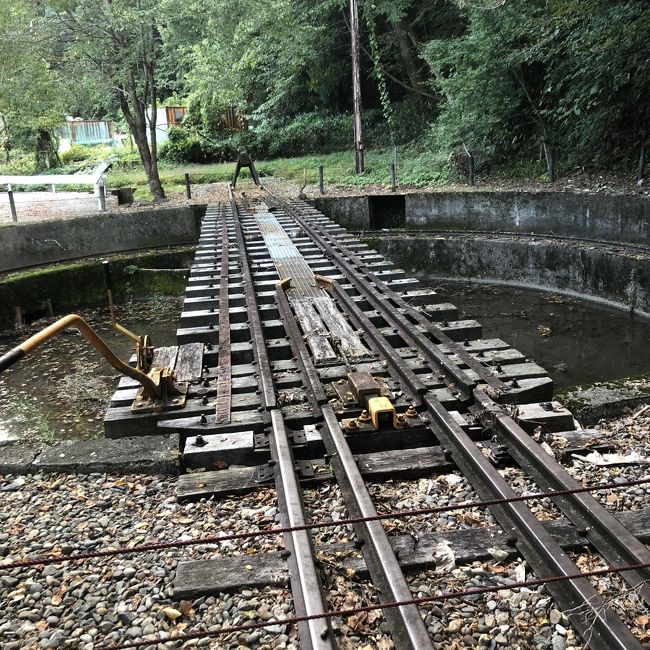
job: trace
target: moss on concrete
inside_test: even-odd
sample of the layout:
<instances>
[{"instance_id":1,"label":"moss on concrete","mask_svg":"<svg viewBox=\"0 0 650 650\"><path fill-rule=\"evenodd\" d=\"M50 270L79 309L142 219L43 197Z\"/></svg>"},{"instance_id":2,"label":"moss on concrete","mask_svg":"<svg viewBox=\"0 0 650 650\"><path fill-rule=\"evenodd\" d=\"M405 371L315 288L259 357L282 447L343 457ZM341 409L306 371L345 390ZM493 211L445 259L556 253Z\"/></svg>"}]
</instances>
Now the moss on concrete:
<instances>
[{"instance_id":1,"label":"moss on concrete","mask_svg":"<svg viewBox=\"0 0 650 650\"><path fill-rule=\"evenodd\" d=\"M593 425L601 419L618 417L624 414L626 409L634 408L641 404L650 402L650 375L647 374L608 382L600 382L589 385L564 389L556 394L556 398L575 414L578 420L584 425Z\"/></svg>"},{"instance_id":2,"label":"moss on concrete","mask_svg":"<svg viewBox=\"0 0 650 650\"><path fill-rule=\"evenodd\" d=\"M19 306L29 311L37 309L49 299L57 315L103 302L106 295L100 258L70 263L57 264L8 274L0 279L0 329L12 327L15 316L15 307ZM111 262L114 282L114 295L117 300L130 296L181 295L185 289L187 269L191 263L194 248L186 247L178 249L149 251L145 253L116 255L108 257Z\"/></svg>"}]
</instances>

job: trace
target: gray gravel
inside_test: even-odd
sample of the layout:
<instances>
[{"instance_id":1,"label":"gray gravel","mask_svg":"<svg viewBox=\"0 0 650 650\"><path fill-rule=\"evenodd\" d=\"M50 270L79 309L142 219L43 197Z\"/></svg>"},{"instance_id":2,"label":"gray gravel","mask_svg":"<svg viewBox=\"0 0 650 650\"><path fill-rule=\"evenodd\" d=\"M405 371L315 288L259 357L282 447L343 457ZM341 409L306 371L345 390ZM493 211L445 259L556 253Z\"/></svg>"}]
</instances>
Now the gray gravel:
<instances>
[{"instance_id":1,"label":"gray gravel","mask_svg":"<svg viewBox=\"0 0 650 650\"><path fill-rule=\"evenodd\" d=\"M54 565L38 568L0 572L0 646L4 650L58 648L89 650L103 643L142 639L150 635L170 639L177 633L292 615L294 605L288 589L252 589L236 595L223 594L190 602L177 602L172 599L172 578L179 560L251 553L282 548L281 540L264 537L237 545L225 543L208 548L200 547ZM272 523L276 502L270 489L238 499L182 505L174 497L175 480L168 477L130 476L119 478L102 475L76 476L33 476L18 480L13 476L0 477L0 549L4 562L41 554L67 552L78 548L89 550L214 534L221 530L244 530ZM298 648L293 628L280 626L246 635L187 643L181 647L237 648L242 647ZM157 647L178 649L182 644L170 641ZM3 486L20 483L15 491L2 491Z\"/></svg>"},{"instance_id":2,"label":"gray gravel","mask_svg":"<svg viewBox=\"0 0 650 650\"><path fill-rule=\"evenodd\" d=\"M150 648L210 647L217 648L298 648L294 627L273 624L254 634L180 644L172 639L177 633L293 615L293 603L289 589L245 589L237 594L221 594L187 603L172 600L172 579L179 560L254 554L282 550L282 538L263 537L243 542L226 542L216 545L4 572L0 571L0 646L4 650L60 648L91 650L102 644L152 637L170 640ZM188 539L228 531L251 530L275 524L279 520L274 490L266 487L244 497L186 504L176 503L174 478L159 476L111 476L95 474L84 476L0 476L0 559L8 561L45 553L62 553L174 539ZM532 576L520 560L504 564L495 559L438 572L426 571L407 576L415 596L428 596L447 591L498 584L505 588L497 593L423 606L422 612L436 648L455 649L466 647L569 650L582 647L573 628L543 589L509 591L506 585ZM414 481L393 481L369 486L379 512L461 502L478 498L463 478L452 473ZM335 609L377 603L377 594L369 582L345 570L340 554L329 558L319 553L328 608ZM385 650L394 647L381 611L332 621L340 647ZM488 510L468 509L432 517L421 517L385 523L390 533L443 531L495 523ZM643 642L648 642L648 613L634 593L626 592L617 577L592 580ZM325 483L304 491L307 512L312 519L344 518L348 514L337 486ZM616 423L602 423L602 430L615 438L621 450L644 450L650 419L628 417ZM647 474L648 467L596 468L568 460L567 467L580 481L621 480ZM604 503L615 511L647 504L647 489L621 491L614 502L603 494ZM351 542L355 535L349 526L338 526L314 532L316 545ZM528 478L518 469L501 470L518 492L536 490ZM598 556L574 554L573 559L583 571L602 566ZM556 517L558 513L549 502L533 505L540 518Z\"/></svg>"}]
</instances>

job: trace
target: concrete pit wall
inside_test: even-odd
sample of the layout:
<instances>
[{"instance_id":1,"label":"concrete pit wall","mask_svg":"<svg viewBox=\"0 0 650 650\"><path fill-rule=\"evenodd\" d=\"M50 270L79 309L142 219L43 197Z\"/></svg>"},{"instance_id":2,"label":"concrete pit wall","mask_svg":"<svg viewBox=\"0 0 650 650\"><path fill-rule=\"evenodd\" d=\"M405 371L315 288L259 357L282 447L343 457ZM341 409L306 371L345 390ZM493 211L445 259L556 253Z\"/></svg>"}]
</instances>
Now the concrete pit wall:
<instances>
[{"instance_id":1,"label":"concrete pit wall","mask_svg":"<svg viewBox=\"0 0 650 650\"><path fill-rule=\"evenodd\" d=\"M206 205L193 205L185 207L162 208L125 212L108 213L75 218L11 224L0 226L0 273L33 266L87 257L166 246L194 245L198 240L201 219L205 212Z\"/></svg>"},{"instance_id":2,"label":"concrete pit wall","mask_svg":"<svg viewBox=\"0 0 650 650\"><path fill-rule=\"evenodd\" d=\"M650 244L650 196L610 196L594 194L577 194L565 192L469 192L405 193L403 228L408 229L457 230L482 230L564 235L620 242L631 242ZM315 200L316 207L341 225L352 230L375 229L385 226L373 222L373 212L369 207L370 202L378 203L380 196L350 196L346 197L320 197Z\"/></svg>"},{"instance_id":3,"label":"concrete pit wall","mask_svg":"<svg viewBox=\"0 0 650 650\"><path fill-rule=\"evenodd\" d=\"M432 235L374 238L365 241L408 272L422 277L439 278L457 278L535 287L577 295L608 303L619 308L630 310L632 306L639 315L650 317L650 261L648 256L632 251L611 250L544 239L534 240L504 236L471 236L459 235Z\"/></svg>"},{"instance_id":4,"label":"concrete pit wall","mask_svg":"<svg viewBox=\"0 0 650 650\"><path fill-rule=\"evenodd\" d=\"M59 316L83 306L105 304L106 296L100 258L56 265L12 273L0 279L0 330L13 328L15 320L15 308L20 307L28 313L38 313L49 299L55 314ZM113 279L114 297L119 302L129 297L160 295L183 295L195 248L188 247L169 250L110 256Z\"/></svg>"}]
</instances>

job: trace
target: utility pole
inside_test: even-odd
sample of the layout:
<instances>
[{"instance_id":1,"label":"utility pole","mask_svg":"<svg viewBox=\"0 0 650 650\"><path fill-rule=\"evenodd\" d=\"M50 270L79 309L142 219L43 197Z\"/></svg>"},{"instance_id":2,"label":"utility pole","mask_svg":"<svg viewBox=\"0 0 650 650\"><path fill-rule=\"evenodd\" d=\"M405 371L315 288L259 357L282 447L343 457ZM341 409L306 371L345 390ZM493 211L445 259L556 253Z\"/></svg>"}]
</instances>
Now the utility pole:
<instances>
[{"instance_id":1,"label":"utility pole","mask_svg":"<svg viewBox=\"0 0 650 650\"><path fill-rule=\"evenodd\" d=\"M361 109L360 64L359 23L358 3L357 0L350 0L351 51L352 57L353 102L354 106L354 130L356 173L361 175L364 171L364 154L362 138Z\"/></svg>"}]
</instances>

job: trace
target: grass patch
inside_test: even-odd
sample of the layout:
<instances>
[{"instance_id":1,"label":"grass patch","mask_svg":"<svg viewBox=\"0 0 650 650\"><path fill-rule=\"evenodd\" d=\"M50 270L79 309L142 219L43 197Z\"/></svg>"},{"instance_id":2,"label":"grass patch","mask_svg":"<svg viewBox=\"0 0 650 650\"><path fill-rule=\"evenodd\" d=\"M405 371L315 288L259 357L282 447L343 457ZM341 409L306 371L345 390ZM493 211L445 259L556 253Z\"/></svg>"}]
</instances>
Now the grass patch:
<instances>
[{"instance_id":1,"label":"grass patch","mask_svg":"<svg viewBox=\"0 0 650 650\"><path fill-rule=\"evenodd\" d=\"M390 165L392 161L392 150L366 151L365 160L365 172L362 176L355 173L354 153L350 151L319 155L310 155L293 158L284 158L265 161L256 161L256 166L261 177L272 177L302 184L305 169L308 184L316 184L318 180L318 167L323 164L325 183L345 187L362 187L372 185L390 186ZM450 178L447 159L433 152L410 149L398 150L398 176L400 184L417 187L432 184L446 184ZM235 171L233 163L178 165L160 163L160 178L167 193L184 192L184 175L189 173L191 184L227 182ZM135 199L147 199L151 197L143 170L135 168L127 169L115 166L109 173L109 183L111 187L135 187ZM243 171L243 177L247 177L247 171Z\"/></svg>"},{"instance_id":2,"label":"grass patch","mask_svg":"<svg viewBox=\"0 0 650 650\"><path fill-rule=\"evenodd\" d=\"M350 150L335 153L256 161L256 166L261 177L272 177L302 184L305 169L308 184L316 184L318 180L318 167L323 164L325 183L345 187L362 187L372 185L390 186L390 167L392 160L392 149L365 151L365 172L362 176L355 173L354 152ZM137 200L150 200L152 197L136 150L126 146L122 148L98 147L75 147L71 152L62 155L64 165L46 173L59 174L89 173L102 160L112 159L114 165L108 173L109 188L134 187ZM398 178L401 185L420 187L431 184L444 184L448 182L450 172L447 157L432 151L409 146L398 149ZM163 186L168 194L184 192L184 175L189 174L191 183L195 185L229 181L234 171L234 162L211 164L176 164L160 160L159 171ZM0 164L0 174L34 174L33 158L18 152L8 166ZM242 177L248 177L245 169Z\"/></svg>"},{"instance_id":3,"label":"grass patch","mask_svg":"<svg viewBox=\"0 0 650 650\"><path fill-rule=\"evenodd\" d=\"M56 439L56 434L45 415L35 406L30 402L25 399L20 399L16 405L16 412L18 417L22 419L24 423L24 427L28 429L43 442L51 443Z\"/></svg>"}]
</instances>

